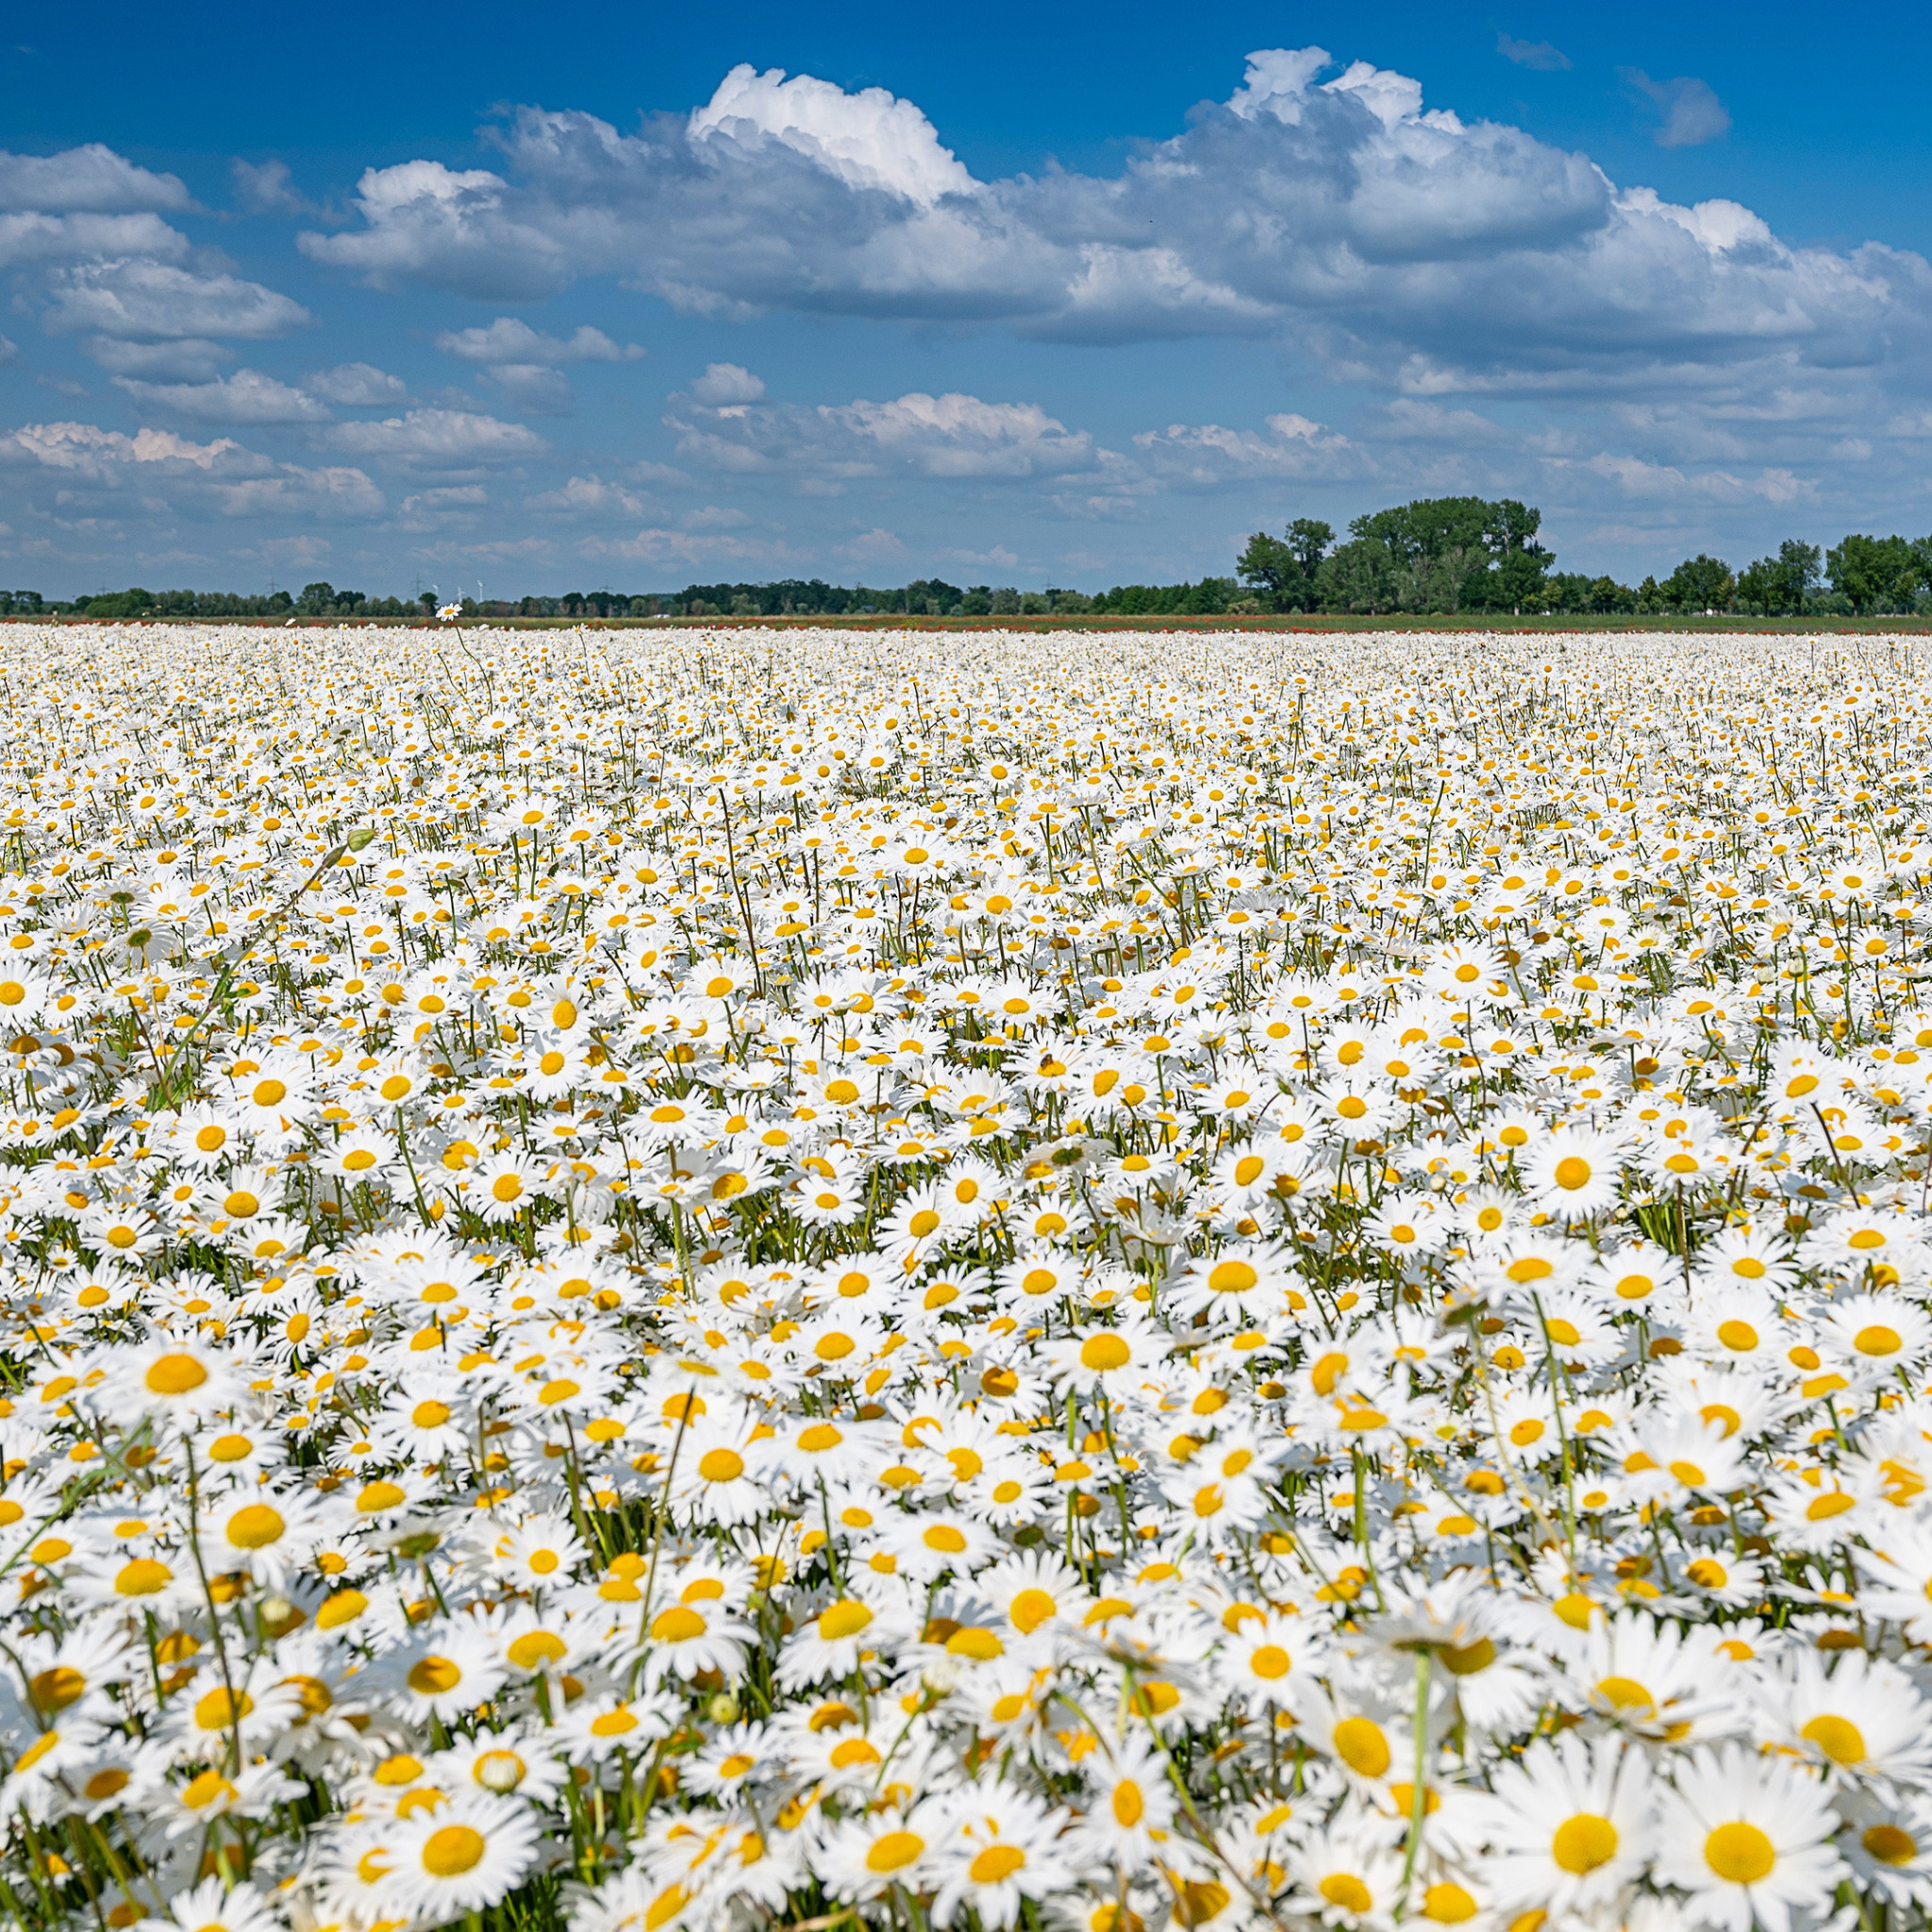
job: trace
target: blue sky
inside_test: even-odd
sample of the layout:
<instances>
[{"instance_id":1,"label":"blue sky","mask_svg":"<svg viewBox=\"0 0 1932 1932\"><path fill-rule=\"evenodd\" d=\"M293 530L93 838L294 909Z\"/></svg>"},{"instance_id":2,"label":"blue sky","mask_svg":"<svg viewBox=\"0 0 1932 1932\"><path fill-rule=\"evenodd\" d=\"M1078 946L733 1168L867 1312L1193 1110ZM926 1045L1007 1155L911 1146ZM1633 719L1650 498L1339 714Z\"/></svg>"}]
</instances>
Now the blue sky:
<instances>
[{"instance_id":1,"label":"blue sky","mask_svg":"<svg viewBox=\"0 0 1932 1932\"><path fill-rule=\"evenodd\" d=\"M323 577L367 591L654 589L728 576L1093 585L1226 571L1245 531L1457 490L1538 502L1561 566L1640 575L1706 547L1740 563L1787 536L1932 527L1932 138L1910 84L1932 36L1922 10L1703 8L1093 6L379 8L354 3L319 15L80 5L25 24L0 52L0 267L9 287L0 382L0 576L52 595L125 583L251 589Z\"/></svg>"}]
</instances>

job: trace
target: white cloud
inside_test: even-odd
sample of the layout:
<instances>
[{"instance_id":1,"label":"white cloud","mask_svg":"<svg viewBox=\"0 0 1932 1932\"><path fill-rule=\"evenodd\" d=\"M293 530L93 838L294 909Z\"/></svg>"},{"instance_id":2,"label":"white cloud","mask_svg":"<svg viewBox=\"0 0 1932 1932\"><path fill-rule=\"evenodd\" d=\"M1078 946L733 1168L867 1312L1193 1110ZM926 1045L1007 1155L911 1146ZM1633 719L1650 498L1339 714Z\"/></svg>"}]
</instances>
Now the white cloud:
<instances>
[{"instance_id":1,"label":"white cloud","mask_svg":"<svg viewBox=\"0 0 1932 1932\"><path fill-rule=\"evenodd\" d=\"M188 252L187 239L152 213L53 215L37 212L0 213L0 267L13 268L112 256L138 256L171 261L183 258Z\"/></svg>"},{"instance_id":2,"label":"white cloud","mask_svg":"<svg viewBox=\"0 0 1932 1932\"><path fill-rule=\"evenodd\" d=\"M748 150L771 141L803 156L857 190L878 191L927 208L943 196L974 194L979 186L948 148L941 146L929 120L912 104L874 86L853 94L806 75L788 79L779 68L758 73L749 64L739 64L723 79L709 103L691 114L688 129L693 145L724 138Z\"/></svg>"},{"instance_id":3,"label":"white cloud","mask_svg":"<svg viewBox=\"0 0 1932 1932\"><path fill-rule=\"evenodd\" d=\"M640 358L647 352L639 344L619 345L601 330L587 325L579 326L570 338L557 338L541 333L520 319L501 316L486 326L473 326L437 336L436 345L445 353L466 360L488 365L554 365L593 361L615 362Z\"/></svg>"},{"instance_id":4,"label":"white cloud","mask_svg":"<svg viewBox=\"0 0 1932 1932\"><path fill-rule=\"evenodd\" d=\"M741 401L707 408L693 398L674 398L665 423L679 432L677 454L699 467L737 474L785 474L820 479L900 475L943 479L1014 479L1064 474L1091 467L1097 458L1092 440L1085 432L1074 432L1036 405L988 402L968 394L910 392L892 400L811 408Z\"/></svg>"},{"instance_id":5,"label":"white cloud","mask_svg":"<svg viewBox=\"0 0 1932 1932\"><path fill-rule=\"evenodd\" d=\"M1137 478L1120 475L1116 486L1145 488L1149 476L1174 484L1204 486L1271 476L1338 480L1371 474L1374 465L1344 435L1296 412L1282 412L1266 419L1266 434L1211 425L1170 425L1166 429L1137 434L1133 441L1144 476Z\"/></svg>"},{"instance_id":6,"label":"white cloud","mask_svg":"<svg viewBox=\"0 0 1932 1932\"><path fill-rule=\"evenodd\" d=\"M113 381L138 400L199 421L264 424L320 422L328 420L328 411L311 395L254 370L242 369L232 375L199 383L158 384L117 375Z\"/></svg>"},{"instance_id":7,"label":"white cloud","mask_svg":"<svg viewBox=\"0 0 1932 1932\"><path fill-rule=\"evenodd\" d=\"M1687 500L1734 504L1756 499L1780 506L1815 494L1815 485L1782 467L1768 467L1750 477L1721 470L1688 472L1676 466L1652 462L1632 455L1604 452L1575 466L1615 484L1624 496L1655 503ZM1549 459L1552 470L1570 466L1557 459Z\"/></svg>"},{"instance_id":8,"label":"white cloud","mask_svg":"<svg viewBox=\"0 0 1932 1932\"><path fill-rule=\"evenodd\" d=\"M28 425L0 437L0 466L50 473L68 500L90 489L108 501L125 494L142 501L162 488L169 508L230 518L286 517L357 519L378 515L385 507L382 492L361 470L348 467L309 468L274 460L224 437L201 444L173 432L145 427L132 436L77 421Z\"/></svg>"},{"instance_id":9,"label":"white cloud","mask_svg":"<svg viewBox=\"0 0 1932 1932\"><path fill-rule=\"evenodd\" d=\"M707 365L704 375L691 385L691 394L699 402L712 407L754 402L761 399L767 391L763 380L741 365L728 362L714 362Z\"/></svg>"},{"instance_id":10,"label":"white cloud","mask_svg":"<svg viewBox=\"0 0 1932 1932\"><path fill-rule=\"evenodd\" d=\"M1710 86L1700 78L1680 77L1665 82L1655 81L1639 68L1620 69L1623 79L1650 101L1662 118L1653 139L1661 147L1699 145L1720 138L1732 126L1729 114Z\"/></svg>"},{"instance_id":11,"label":"white cloud","mask_svg":"<svg viewBox=\"0 0 1932 1932\"><path fill-rule=\"evenodd\" d=\"M382 491L362 470L351 467L307 468L280 463L273 475L217 486L216 494L223 513L231 517L285 516L357 519L379 515L386 507Z\"/></svg>"},{"instance_id":12,"label":"white cloud","mask_svg":"<svg viewBox=\"0 0 1932 1932\"><path fill-rule=\"evenodd\" d=\"M572 475L560 488L533 494L525 500L525 508L534 513L564 516L584 520L638 520L653 514L653 507L645 496L625 487L622 482L610 482L599 477Z\"/></svg>"},{"instance_id":13,"label":"white cloud","mask_svg":"<svg viewBox=\"0 0 1932 1932\"><path fill-rule=\"evenodd\" d=\"M144 428L132 437L75 421L24 425L0 440L0 448L12 458L25 457L44 467L102 475L113 468L133 465L182 463L207 471L240 445L225 437L199 445L174 433Z\"/></svg>"},{"instance_id":14,"label":"white cloud","mask_svg":"<svg viewBox=\"0 0 1932 1932\"><path fill-rule=\"evenodd\" d=\"M57 271L49 283L53 305L46 325L58 331L91 329L113 337L174 339L220 337L258 340L280 336L313 320L301 305L259 284L226 274L205 274L150 260L107 260Z\"/></svg>"},{"instance_id":15,"label":"white cloud","mask_svg":"<svg viewBox=\"0 0 1932 1932\"><path fill-rule=\"evenodd\" d=\"M297 238L301 250L317 260L353 269L376 287L422 280L483 299L528 298L551 293L574 279L570 247L538 223L506 211L506 203L515 200L505 179L486 170L454 171L436 161L417 160L387 168L364 170L355 201L366 226L336 236L306 231ZM560 209L566 226L586 232L607 225L594 213L576 221Z\"/></svg>"},{"instance_id":16,"label":"white cloud","mask_svg":"<svg viewBox=\"0 0 1932 1932\"><path fill-rule=\"evenodd\" d=\"M450 355L486 367L483 382L504 404L527 413L568 415L574 408L574 393L558 365L594 361L616 362L637 359L646 353L640 344L620 345L593 325L581 325L567 339L542 334L520 319L501 316L489 325L439 334L436 346Z\"/></svg>"},{"instance_id":17,"label":"white cloud","mask_svg":"<svg viewBox=\"0 0 1932 1932\"><path fill-rule=\"evenodd\" d=\"M407 399L407 387L400 379L366 362L350 362L310 374L302 379L300 389L322 401L346 407L375 407L402 402Z\"/></svg>"},{"instance_id":18,"label":"white cloud","mask_svg":"<svg viewBox=\"0 0 1932 1932\"><path fill-rule=\"evenodd\" d=\"M486 508L490 501L487 490L479 484L438 487L414 492L405 497L401 505L402 527L414 533L445 532L455 528L474 528L478 511Z\"/></svg>"},{"instance_id":19,"label":"white cloud","mask_svg":"<svg viewBox=\"0 0 1932 1932\"><path fill-rule=\"evenodd\" d=\"M185 185L175 175L151 172L131 162L101 143L91 143L42 158L0 152L0 208L67 212L115 213L190 210L193 204Z\"/></svg>"},{"instance_id":20,"label":"white cloud","mask_svg":"<svg viewBox=\"0 0 1932 1932\"><path fill-rule=\"evenodd\" d=\"M893 533L882 527L875 526L839 546L841 554L853 561L862 563L896 563L906 558L908 554L905 543Z\"/></svg>"},{"instance_id":21,"label":"white cloud","mask_svg":"<svg viewBox=\"0 0 1932 1932\"><path fill-rule=\"evenodd\" d=\"M813 78L734 70L708 105L682 122L660 116L628 136L586 112L521 110L502 139L501 173L418 160L363 175L354 228L301 238L309 255L384 283L417 282L475 296L550 293L585 275L620 276L689 312L729 318L771 308L944 323L999 322L1031 337L1092 341L1232 334L1278 339L1339 374L1393 384L1406 366L1427 370L1436 392L1560 378L1573 393L1671 376L1723 389L1779 362L1831 371L1908 361L1932 337L1932 272L1920 257L1874 245L1848 251L1789 245L1736 202L1678 207L1520 128L1427 108L1412 77L1305 48L1257 51L1224 107L1203 106L1184 132L1139 150L1111 176L1065 171L975 181L914 105L873 90L849 93ZM1715 131L1714 96L1667 82L1665 139L1684 142Z\"/></svg>"},{"instance_id":22,"label":"white cloud","mask_svg":"<svg viewBox=\"0 0 1932 1932\"><path fill-rule=\"evenodd\" d=\"M441 408L411 408L400 417L341 423L325 433L329 444L349 454L363 456L399 467L439 469L531 458L543 454L549 446L527 427L483 414Z\"/></svg>"},{"instance_id":23,"label":"white cloud","mask_svg":"<svg viewBox=\"0 0 1932 1932\"><path fill-rule=\"evenodd\" d=\"M1515 441L1509 432L1491 419L1467 408L1447 408L1434 403L1405 396L1389 403L1384 413L1388 435L1404 441L1426 441L1462 448Z\"/></svg>"}]
</instances>

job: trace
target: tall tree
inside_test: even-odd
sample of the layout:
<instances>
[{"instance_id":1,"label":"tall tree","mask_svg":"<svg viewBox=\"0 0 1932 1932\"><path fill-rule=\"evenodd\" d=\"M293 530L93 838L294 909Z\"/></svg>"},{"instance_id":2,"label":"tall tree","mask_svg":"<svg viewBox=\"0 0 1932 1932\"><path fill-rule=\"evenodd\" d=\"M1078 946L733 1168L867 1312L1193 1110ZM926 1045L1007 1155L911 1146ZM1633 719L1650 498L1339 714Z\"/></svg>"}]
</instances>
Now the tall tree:
<instances>
[{"instance_id":1,"label":"tall tree","mask_svg":"<svg viewBox=\"0 0 1932 1932\"><path fill-rule=\"evenodd\" d=\"M1907 608L1924 578L1922 560L1912 542L1897 535L1881 538L1849 533L1825 558L1826 574L1833 588L1850 601L1856 613L1863 614L1875 608Z\"/></svg>"},{"instance_id":2,"label":"tall tree","mask_svg":"<svg viewBox=\"0 0 1932 1932\"><path fill-rule=\"evenodd\" d=\"M1820 582L1823 558L1821 547L1796 539L1786 539L1780 544L1775 566L1774 583L1775 608L1781 613L1793 614L1801 612Z\"/></svg>"},{"instance_id":3,"label":"tall tree","mask_svg":"<svg viewBox=\"0 0 1932 1932\"><path fill-rule=\"evenodd\" d=\"M1660 587L1662 601L1669 609L1689 613L1724 610L1730 608L1737 584L1729 566L1722 559L1702 553L1681 562Z\"/></svg>"},{"instance_id":4,"label":"tall tree","mask_svg":"<svg viewBox=\"0 0 1932 1932\"><path fill-rule=\"evenodd\" d=\"M1237 563L1237 577L1271 608L1279 610L1316 608L1316 575L1336 535L1329 525L1317 519L1297 518L1289 525L1283 539L1257 532L1252 536Z\"/></svg>"}]
</instances>

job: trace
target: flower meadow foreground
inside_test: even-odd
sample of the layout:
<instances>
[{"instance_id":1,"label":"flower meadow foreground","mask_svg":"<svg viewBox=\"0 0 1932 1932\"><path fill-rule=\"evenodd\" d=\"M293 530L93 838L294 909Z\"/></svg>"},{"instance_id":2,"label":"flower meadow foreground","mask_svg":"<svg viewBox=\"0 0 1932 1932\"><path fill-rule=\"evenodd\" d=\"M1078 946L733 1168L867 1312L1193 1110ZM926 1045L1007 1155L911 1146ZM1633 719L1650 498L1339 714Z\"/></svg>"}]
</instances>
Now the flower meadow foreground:
<instances>
[{"instance_id":1,"label":"flower meadow foreground","mask_svg":"<svg viewBox=\"0 0 1932 1932\"><path fill-rule=\"evenodd\" d=\"M1720 639L1117 637L6 628L0 994L6 1062L0 1314L0 1905L16 1924L200 1932L669 1932L1459 1926L1484 1932L1919 1926L1932 1903L1932 687L1906 641Z\"/></svg>"}]
</instances>

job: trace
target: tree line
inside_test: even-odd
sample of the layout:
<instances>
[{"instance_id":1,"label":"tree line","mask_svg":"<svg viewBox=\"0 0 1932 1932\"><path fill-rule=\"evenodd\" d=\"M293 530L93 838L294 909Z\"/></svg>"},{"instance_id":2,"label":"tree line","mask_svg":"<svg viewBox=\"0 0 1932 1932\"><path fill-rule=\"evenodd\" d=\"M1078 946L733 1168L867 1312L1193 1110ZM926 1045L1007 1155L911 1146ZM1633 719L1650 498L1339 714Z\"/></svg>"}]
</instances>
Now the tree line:
<instances>
[{"instance_id":1,"label":"tree line","mask_svg":"<svg viewBox=\"0 0 1932 1932\"><path fill-rule=\"evenodd\" d=\"M1260 607L1230 577L1206 576L1197 583L1120 586L1096 594L1058 587L1037 591L986 585L962 587L939 579L920 579L902 587L835 586L816 578L760 583L692 584L678 591L625 593L605 590L505 599L457 599L465 616L594 618L880 614L976 616L1093 613L1136 614L1213 614ZM0 615L75 615L124 621L155 618L415 617L434 613L443 601L435 590L380 598L316 581L295 594L283 590L260 595L180 590L156 592L141 587L57 601L29 591L0 591Z\"/></svg>"},{"instance_id":2,"label":"tree line","mask_svg":"<svg viewBox=\"0 0 1932 1932\"><path fill-rule=\"evenodd\" d=\"M1306 517L1292 521L1280 536L1256 532L1238 560L1237 576L1265 609L1354 614L1509 611L1524 614L1649 614L1863 615L1914 612L1932 605L1932 539L1849 534L1829 550L1795 538L1735 572L1726 560L1703 553L1680 561L1662 580L1648 575L1634 588L1607 575L1557 572L1553 554L1538 541L1540 511L1513 500L1454 497L1421 500L1356 517L1341 543L1328 523Z\"/></svg>"},{"instance_id":3,"label":"tree line","mask_svg":"<svg viewBox=\"0 0 1932 1932\"><path fill-rule=\"evenodd\" d=\"M261 593L180 590L155 591L140 587L79 596L70 600L47 599L35 591L0 591L0 616L75 615L124 621L142 619L255 618L284 619L291 615L385 617L397 618L433 613L439 603L434 591L416 592L407 599L392 597L373 598L354 590L339 591L325 581L307 585L299 594L281 590Z\"/></svg>"},{"instance_id":4,"label":"tree line","mask_svg":"<svg viewBox=\"0 0 1932 1932\"><path fill-rule=\"evenodd\" d=\"M686 585L681 591L625 593L604 590L459 602L466 616L569 618L886 615L993 617L1065 614L1183 615L1272 612L1382 614L1875 615L1932 610L1932 539L1849 534L1828 549L1794 538L1736 571L1723 558L1701 553L1632 588L1607 575L1560 572L1540 537L1541 512L1520 501L1459 496L1419 500L1357 516L1341 541L1326 521L1297 517L1279 534L1252 534L1230 575L1166 584L1123 584L1096 593L1058 587L1033 591L921 578L902 587L837 586L819 578ZM0 591L0 615L78 615L125 621L144 618L401 618L432 615L443 600L435 589L376 598L318 580L294 592L151 591L139 586L60 602L29 591Z\"/></svg>"}]
</instances>

